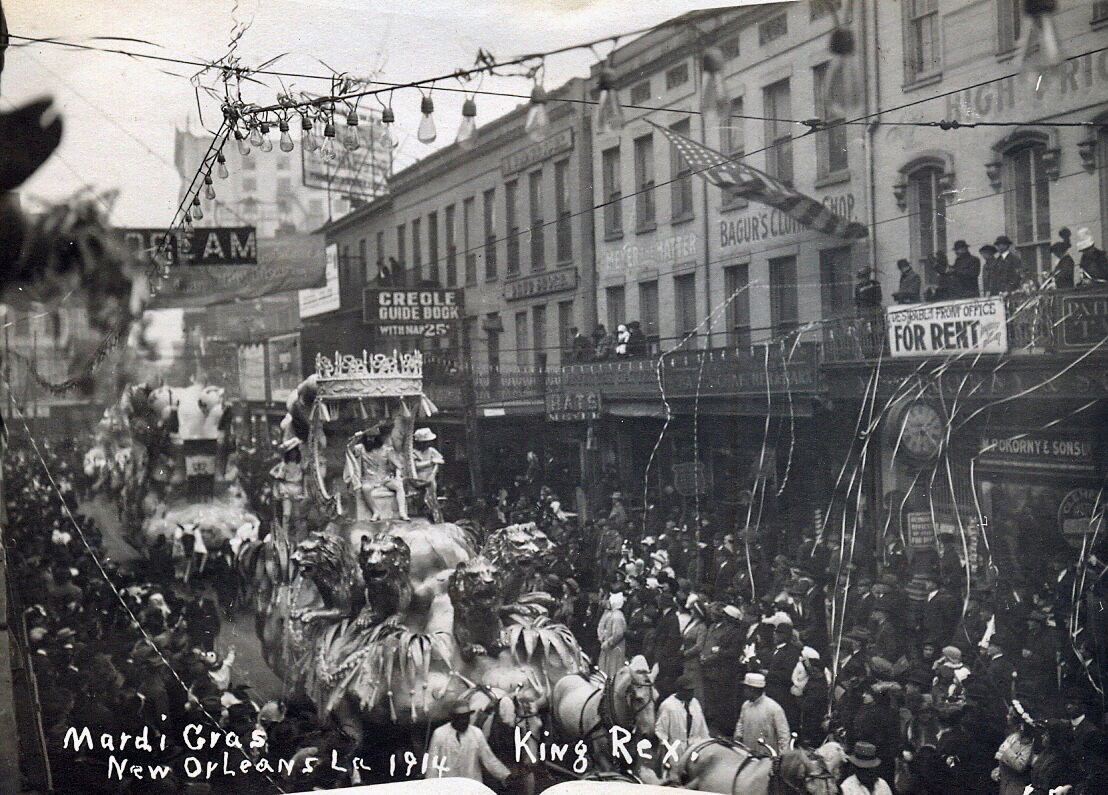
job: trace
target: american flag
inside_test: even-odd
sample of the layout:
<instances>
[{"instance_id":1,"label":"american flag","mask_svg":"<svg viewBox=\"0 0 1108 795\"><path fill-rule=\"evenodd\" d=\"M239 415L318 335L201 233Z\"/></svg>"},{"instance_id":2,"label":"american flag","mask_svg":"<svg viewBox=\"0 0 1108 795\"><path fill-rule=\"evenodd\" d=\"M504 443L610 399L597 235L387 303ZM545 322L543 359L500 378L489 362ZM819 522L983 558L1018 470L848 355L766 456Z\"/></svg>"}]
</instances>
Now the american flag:
<instances>
[{"instance_id":1,"label":"american flag","mask_svg":"<svg viewBox=\"0 0 1108 795\"><path fill-rule=\"evenodd\" d=\"M868 230L863 224L846 219L832 212L817 200L801 193L767 174L744 163L729 158L725 155L666 128L648 121L661 132L677 149L693 170L712 184L739 197L766 204L779 210L805 226L833 236L850 239L862 238L868 236Z\"/></svg>"}]
</instances>

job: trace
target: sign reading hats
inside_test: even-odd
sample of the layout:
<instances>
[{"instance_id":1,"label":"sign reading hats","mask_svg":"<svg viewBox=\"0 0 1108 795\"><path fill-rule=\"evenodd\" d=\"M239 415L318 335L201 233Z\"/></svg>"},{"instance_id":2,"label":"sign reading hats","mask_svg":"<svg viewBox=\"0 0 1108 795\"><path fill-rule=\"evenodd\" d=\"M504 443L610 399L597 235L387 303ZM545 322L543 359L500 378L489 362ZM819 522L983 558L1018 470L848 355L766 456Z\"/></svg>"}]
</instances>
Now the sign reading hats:
<instances>
[{"instance_id":1,"label":"sign reading hats","mask_svg":"<svg viewBox=\"0 0 1108 795\"><path fill-rule=\"evenodd\" d=\"M1003 297L979 298L887 307L886 315L890 353L895 358L926 357L948 354L1004 354L1008 349L1006 315Z\"/></svg>"}]
</instances>

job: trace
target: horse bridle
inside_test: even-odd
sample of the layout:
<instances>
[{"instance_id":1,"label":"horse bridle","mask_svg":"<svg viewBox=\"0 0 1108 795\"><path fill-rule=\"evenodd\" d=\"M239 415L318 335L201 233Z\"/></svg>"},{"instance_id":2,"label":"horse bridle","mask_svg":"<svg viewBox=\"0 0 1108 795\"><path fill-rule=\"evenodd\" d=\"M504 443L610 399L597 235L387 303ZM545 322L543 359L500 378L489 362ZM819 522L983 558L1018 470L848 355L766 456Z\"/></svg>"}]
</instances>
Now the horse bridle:
<instances>
[{"instance_id":1,"label":"horse bridle","mask_svg":"<svg viewBox=\"0 0 1108 795\"><path fill-rule=\"evenodd\" d=\"M730 788L732 795L740 795L736 789L740 775L753 760L758 758L743 744L723 738L711 738L702 741L687 752L684 774L688 777L688 764L696 753L710 745L718 745L736 752L742 752L746 754L746 758L742 761L734 774ZM810 780L820 780L824 779L833 781L834 777L821 756L804 751L806 757L811 760L813 756L821 768L822 772L817 774L808 774L806 770L800 787L781 776L781 756L775 756L771 758L771 766L770 779L771 790L775 781L794 792L806 795L806 790L801 787Z\"/></svg>"}]
</instances>

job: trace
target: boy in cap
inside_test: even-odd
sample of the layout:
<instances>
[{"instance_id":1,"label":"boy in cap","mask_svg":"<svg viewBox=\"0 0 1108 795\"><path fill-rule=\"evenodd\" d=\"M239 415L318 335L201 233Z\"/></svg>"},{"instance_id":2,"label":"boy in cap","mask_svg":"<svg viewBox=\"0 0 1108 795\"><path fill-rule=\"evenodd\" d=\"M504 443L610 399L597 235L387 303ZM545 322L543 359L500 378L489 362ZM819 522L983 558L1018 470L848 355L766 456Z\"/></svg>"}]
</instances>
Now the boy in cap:
<instances>
[{"instance_id":1,"label":"boy in cap","mask_svg":"<svg viewBox=\"0 0 1108 795\"><path fill-rule=\"evenodd\" d=\"M954 244L955 260L946 271L949 281L950 292L949 297L955 299L974 298L978 296L978 278L981 266L980 260L969 252L969 247L965 240L957 240Z\"/></svg>"},{"instance_id":2,"label":"boy in cap","mask_svg":"<svg viewBox=\"0 0 1108 795\"><path fill-rule=\"evenodd\" d=\"M995 239L994 244L998 252L998 266L1000 270L1003 286L1002 292L1009 292L1019 289L1024 280L1024 266L1021 259L1017 253L1011 250L1012 242L1008 236L1002 234Z\"/></svg>"},{"instance_id":3,"label":"boy in cap","mask_svg":"<svg viewBox=\"0 0 1108 795\"><path fill-rule=\"evenodd\" d=\"M472 706L464 699L459 699L452 708L450 722L437 728L431 736L428 753L432 760L425 775L426 778L463 777L483 782L481 767L501 784L509 777L509 770L492 752L481 730L471 724Z\"/></svg>"},{"instance_id":4,"label":"boy in cap","mask_svg":"<svg viewBox=\"0 0 1108 795\"><path fill-rule=\"evenodd\" d=\"M735 741L741 743L756 757L769 757L771 747L781 754L790 749L790 729L784 710L777 702L765 695L766 679L762 673L750 672L744 676L743 687L745 698L733 736Z\"/></svg>"},{"instance_id":5,"label":"boy in cap","mask_svg":"<svg viewBox=\"0 0 1108 795\"><path fill-rule=\"evenodd\" d=\"M883 761L877 756L877 749L873 744L861 741L854 744L854 754L847 754L846 758L851 764L853 773L841 783L841 792L845 795L892 795L889 785L877 772Z\"/></svg>"},{"instance_id":6,"label":"boy in cap","mask_svg":"<svg viewBox=\"0 0 1108 795\"><path fill-rule=\"evenodd\" d=\"M897 292L893 294L893 299L899 304L911 304L919 302L922 288L921 279L918 273L913 270L908 259L901 258L896 263L900 276L899 284Z\"/></svg>"},{"instance_id":7,"label":"boy in cap","mask_svg":"<svg viewBox=\"0 0 1108 795\"><path fill-rule=\"evenodd\" d=\"M445 462L444 456L431 444L438 436L429 428L423 427L416 430L413 435L413 461L416 478L416 483L423 491L426 504L432 518L436 522L442 522L442 516L437 494L437 474L440 468Z\"/></svg>"},{"instance_id":8,"label":"boy in cap","mask_svg":"<svg viewBox=\"0 0 1108 795\"><path fill-rule=\"evenodd\" d=\"M678 757L690 746L701 740L709 739L710 735L700 703L694 695L694 680L687 674L683 674L676 680L674 693L662 701L658 708L655 726L656 735L662 744L661 750L664 754L667 748L674 748ZM678 769L674 763L673 754L663 761L663 781L674 781L678 780Z\"/></svg>"}]
</instances>

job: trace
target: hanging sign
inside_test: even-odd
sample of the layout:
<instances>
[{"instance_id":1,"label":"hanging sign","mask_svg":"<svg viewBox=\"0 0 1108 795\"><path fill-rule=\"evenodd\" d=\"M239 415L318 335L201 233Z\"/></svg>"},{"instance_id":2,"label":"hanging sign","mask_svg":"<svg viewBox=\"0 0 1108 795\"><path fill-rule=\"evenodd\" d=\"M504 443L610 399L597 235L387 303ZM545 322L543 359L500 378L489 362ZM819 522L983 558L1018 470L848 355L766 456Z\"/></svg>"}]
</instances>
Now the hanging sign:
<instances>
[{"instance_id":1,"label":"hanging sign","mask_svg":"<svg viewBox=\"0 0 1108 795\"><path fill-rule=\"evenodd\" d=\"M1091 488L1074 488L1063 497L1058 509L1058 524L1063 534L1068 537L1078 537L1098 532L1102 528L1105 508L1103 494L1098 502L1098 490Z\"/></svg>"},{"instance_id":2,"label":"hanging sign","mask_svg":"<svg viewBox=\"0 0 1108 795\"><path fill-rule=\"evenodd\" d=\"M213 266L254 265L258 264L258 255L256 229L252 225L242 227L215 227L209 228L197 227L190 233L184 233L181 238L179 252L181 264L191 266Z\"/></svg>"},{"instance_id":3,"label":"hanging sign","mask_svg":"<svg viewBox=\"0 0 1108 795\"><path fill-rule=\"evenodd\" d=\"M1006 318L1004 302L1002 297L992 297L888 307L886 311L887 330L890 352L893 358L924 357L955 353L1005 353L1008 349Z\"/></svg>"},{"instance_id":4,"label":"hanging sign","mask_svg":"<svg viewBox=\"0 0 1108 795\"><path fill-rule=\"evenodd\" d=\"M122 238L123 245L136 256L144 256L148 258L156 258L161 262L171 265L176 264L178 256L178 236L181 232L171 232L163 228L121 228L116 231Z\"/></svg>"},{"instance_id":5,"label":"hanging sign","mask_svg":"<svg viewBox=\"0 0 1108 795\"><path fill-rule=\"evenodd\" d=\"M682 496L689 497L699 493L704 493L712 486L704 462L696 461L676 464L672 466L674 487Z\"/></svg>"},{"instance_id":6,"label":"hanging sign","mask_svg":"<svg viewBox=\"0 0 1108 795\"><path fill-rule=\"evenodd\" d=\"M206 236L194 238L191 250L208 259L203 262L194 262L191 266L170 268L168 276L154 278L153 285L155 294L150 308L183 307L200 307L240 300L252 300L262 296L306 288L321 287L325 282L325 260L322 236L307 234L255 239L252 234L243 239L241 229L234 237L236 247L231 249L231 238L225 235L219 242L225 258L236 258L234 262L214 262L217 255L214 243L206 256L201 246L207 246L211 238ZM180 254L183 259L186 251L182 240ZM256 264L247 264L252 256ZM225 267L234 263L239 267Z\"/></svg>"},{"instance_id":7,"label":"hanging sign","mask_svg":"<svg viewBox=\"0 0 1108 795\"><path fill-rule=\"evenodd\" d=\"M327 245L325 251L325 284L317 288L298 291L299 313L301 318L309 317L336 310L340 308L338 257L338 245L333 243Z\"/></svg>"},{"instance_id":8,"label":"hanging sign","mask_svg":"<svg viewBox=\"0 0 1108 795\"><path fill-rule=\"evenodd\" d=\"M461 319L463 299L461 290L432 289L414 290L397 290L368 288L363 291L363 322L376 328L377 333L383 336L406 336L439 337L447 336Z\"/></svg>"},{"instance_id":9,"label":"hanging sign","mask_svg":"<svg viewBox=\"0 0 1108 795\"><path fill-rule=\"evenodd\" d=\"M577 392L557 392L547 391L546 396L546 415L548 420L553 422L566 421L582 421L599 419L602 408L602 398L599 391Z\"/></svg>"}]
</instances>

